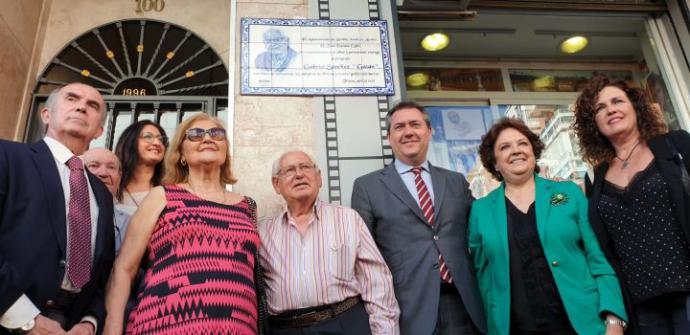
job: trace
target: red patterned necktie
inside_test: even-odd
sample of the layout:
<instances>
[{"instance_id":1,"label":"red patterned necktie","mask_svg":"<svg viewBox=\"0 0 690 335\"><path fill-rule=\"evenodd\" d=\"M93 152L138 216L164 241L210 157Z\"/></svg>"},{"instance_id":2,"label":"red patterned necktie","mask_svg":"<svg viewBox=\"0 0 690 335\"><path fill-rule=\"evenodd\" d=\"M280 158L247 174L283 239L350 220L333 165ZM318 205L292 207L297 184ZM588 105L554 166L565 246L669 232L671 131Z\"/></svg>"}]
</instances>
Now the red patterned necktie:
<instances>
[{"instance_id":1,"label":"red patterned necktie","mask_svg":"<svg viewBox=\"0 0 690 335\"><path fill-rule=\"evenodd\" d=\"M422 169L421 167L415 167L411 169L415 176L415 184L419 198L419 203L425 218L426 218L430 226L433 226L434 222L434 207L427 187L421 175ZM445 261L441 254L439 252L439 270L442 281L448 283L452 283L452 279Z\"/></svg>"},{"instance_id":2,"label":"red patterned necktie","mask_svg":"<svg viewBox=\"0 0 690 335\"><path fill-rule=\"evenodd\" d=\"M78 157L74 156L67 161L70 172L69 178L70 192L68 215L69 234L68 241L68 277L71 283L77 288L81 288L90 280L91 264L91 228L90 205L88 186L84 172L83 162Z\"/></svg>"}]
</instances>

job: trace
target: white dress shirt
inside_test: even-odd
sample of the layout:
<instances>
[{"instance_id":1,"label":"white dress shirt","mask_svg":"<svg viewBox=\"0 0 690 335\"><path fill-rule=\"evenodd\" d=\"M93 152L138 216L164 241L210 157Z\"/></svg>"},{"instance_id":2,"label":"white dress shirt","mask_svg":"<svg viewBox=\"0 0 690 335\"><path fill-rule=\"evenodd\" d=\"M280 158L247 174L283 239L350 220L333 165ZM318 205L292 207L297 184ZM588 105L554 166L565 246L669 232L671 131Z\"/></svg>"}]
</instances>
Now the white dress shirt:
<instances>
[{"instance_id":1,"label":"white dress shirt","mask_svg":"<svg viewBox=\"0 0 690 335\"><path fill-rule=\"evenodd\" d=\"M415 179L415 175L412 171L413 166L408 165L396 159L394 163L396 170L400 175L406 187L417 203L421 207L419 199L419 194L416 187ZM421 175L423 180L426 185L430 197L433 205L434 203L434 196L432 180L431 178L428 160L425 160L420 166L422 169Z\"/></svg>"}]
</instances>

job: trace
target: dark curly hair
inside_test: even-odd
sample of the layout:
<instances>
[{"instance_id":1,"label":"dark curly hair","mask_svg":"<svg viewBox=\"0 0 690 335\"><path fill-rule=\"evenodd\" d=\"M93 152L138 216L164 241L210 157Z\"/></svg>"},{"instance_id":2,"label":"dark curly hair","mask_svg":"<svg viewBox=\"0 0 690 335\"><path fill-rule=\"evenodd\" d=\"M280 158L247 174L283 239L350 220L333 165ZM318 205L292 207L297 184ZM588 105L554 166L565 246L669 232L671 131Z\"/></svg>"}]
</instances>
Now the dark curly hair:
<instances>
[{"instance_id":1,"label":"dark curly hair","mask_svg":"<svg viewBox=\"0 0 690 335\"><path fill-rule=\"evenodd\" d=\"M503 180L502 176L496 169L496 158L494 154L494 147L501 132L507 129L515 129L526 137L529 141L532 147L535 158L535 161L539 159L545 146L543 142L540 140L539 136L532 132L522 120L515 118L509 118L505 117L498 120L481 139L481 143L479 147L479 153L483 166L491 173L493 177L499 181ZM535 172L540 172L539 166L535 164Z\"/></svg>"},{"instance_id":2,"label":"dark curly hair","mask_svg":"<svg viewBox=\"0 0 690 335\"><path fill-rule=\"evenodd\" d=\"M637 126L640 133L641 140L646 141L654 137L668 132L668 128L658 110L651 105L651 101L643 90L620 78L609 78L603 75L597 75L590 79L578 97L574 109L575 116L574 129L579 141L580 148L584 159L594 166L612 160L615 156L615 150L609 140L599 130L595 121L595 106L599 93L606 87L616 87L624 91L635 109L637 120Z\"/></svg>"},{"instance_id":3,"label":"dark curly hair","mask_svg":"<svg viewBox=\"0 0 690 335\"><path fill-rule=\"evenodd\" d=\"M122 170L122 176L120 184L116 193L116 199L121 202L123 199L123 195L126 187L132 179L136 167L139 162L138 149L138 143L139 137L144 127L148 125L156 127L165 140L164 146L166 150L168 146L166 132L159 124L149 120L140 120L127 127L122 133L116 146L115 153L121 162ZM152 186L159 186L164 173L164 159L155 166L151 182Z\"/></svg>"}]
</instances>

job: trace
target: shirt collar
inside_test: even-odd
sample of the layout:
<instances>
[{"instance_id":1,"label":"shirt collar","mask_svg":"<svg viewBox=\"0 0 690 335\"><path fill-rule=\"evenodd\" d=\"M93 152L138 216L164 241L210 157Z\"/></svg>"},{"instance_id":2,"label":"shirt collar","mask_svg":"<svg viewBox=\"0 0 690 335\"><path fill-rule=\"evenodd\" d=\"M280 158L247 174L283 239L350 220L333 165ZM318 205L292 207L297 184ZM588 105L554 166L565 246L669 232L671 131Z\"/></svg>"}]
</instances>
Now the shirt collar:
<instances>
[{"instance_id":1,"label":"shirt collar","mask_svg":"<svg viewBox=\"0 0 690 335\"><path fill-rule=\"evenodd\" d=\"M399 174L403 174L411 171L411 170L414 166L409 165L397 159L393 161L396 169ZM422 169L428 172L430 171L429 168L429 164L428 160L425 160L420 166Z\"/></svg>"},{"instance_id":2,"label":"shirt collar","mask_svg":"<svg viewBox=\"0 0 690 335\"><path fill-rule=\"evenodd\" d=\"M70 149L60 142L48 136L44 137L44 141L48 147L55 159L62 164L66 164L71 157L75 156Z\"/></svg>"},{"instance_id":3,"label":"shirt collar","mask_svg":"<svg viewBox=\"0 0 690 335\"><path fill-rule=\"evenodd\" d=\"M319 215L322 204L321 200L317 198L313 206L313 211L314 217L313 215L314 220L318 222L320 220ZM287 206L285 204L283 212L279 215L282 219L282 223L286 224L287 223L292 219L292 217Z\"/></svg>"}]
</instances>

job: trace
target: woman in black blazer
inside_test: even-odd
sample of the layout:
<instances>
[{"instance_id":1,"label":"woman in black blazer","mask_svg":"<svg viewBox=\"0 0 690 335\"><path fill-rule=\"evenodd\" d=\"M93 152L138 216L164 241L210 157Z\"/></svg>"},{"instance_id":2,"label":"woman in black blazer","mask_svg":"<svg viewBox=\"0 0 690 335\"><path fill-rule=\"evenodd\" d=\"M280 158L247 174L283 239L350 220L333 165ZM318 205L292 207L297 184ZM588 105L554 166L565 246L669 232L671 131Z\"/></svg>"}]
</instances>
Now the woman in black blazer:
<instances>
[{"instance_id":1,"label":"woman in black blazer","mask_svg":"<svg viewBox=\"0 0 690 335\"><path fill-rule=\"evenodd\" d=\"M690 334L690 207L688 164L690 157L690 134L684 131L668 131L659 110L651 105L643 91L622 80L613 80L603 76L595 76L587 85L578 98L575 109L575 128L584 158L595 167L593 180L587 183L590 221L606 255L621 280L634 333L659 335L668 334Z\"/></svg>"}]
</instances>

